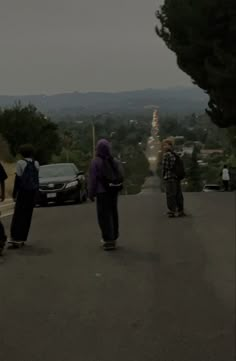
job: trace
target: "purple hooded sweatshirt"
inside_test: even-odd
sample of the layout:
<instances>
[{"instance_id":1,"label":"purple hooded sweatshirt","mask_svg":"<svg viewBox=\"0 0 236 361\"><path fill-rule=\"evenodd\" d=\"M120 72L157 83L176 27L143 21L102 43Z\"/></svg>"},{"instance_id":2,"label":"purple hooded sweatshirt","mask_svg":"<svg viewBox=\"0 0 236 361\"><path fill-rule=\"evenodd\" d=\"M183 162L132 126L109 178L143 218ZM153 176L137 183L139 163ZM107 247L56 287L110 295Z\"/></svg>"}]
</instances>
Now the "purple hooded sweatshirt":
<instances>
[{"instance_id":1,"label":"purple hooded sweatshirt","mask_svg":"<svg viewBox=\"0 0 236 361\"><path fill-rule=\"evenodd\" d=\"M112 156L111 151L111 146L109 142L105 139L101 139L97 144L96 151L96 157L92 162L90 169L89 176L89 182L88 186L89 196L90 199L95 199L96 195L101 193L105 193L106 191L100 180L101 178L102 165L103 165L102 159L107 159L111 157Z\"/></svg>"}]
</instances>

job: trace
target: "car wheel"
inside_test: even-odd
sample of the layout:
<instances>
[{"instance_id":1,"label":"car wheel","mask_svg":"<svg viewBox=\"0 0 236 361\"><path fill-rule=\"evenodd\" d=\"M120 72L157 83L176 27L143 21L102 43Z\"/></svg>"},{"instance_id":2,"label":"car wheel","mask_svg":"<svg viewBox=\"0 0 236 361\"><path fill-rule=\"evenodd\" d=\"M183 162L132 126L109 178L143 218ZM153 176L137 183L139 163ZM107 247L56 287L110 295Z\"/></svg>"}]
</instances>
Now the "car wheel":
<instances>
[{"instance_id":1,"label":"car wheel","mask_svg":"<svg viewBox=\"0 0 236 361\"><path fill-rule=\"evenodd\" d=\"M47 207L48 206L48 202L46 201L42 201L44 202L40 202L39 205L41 207Z\"/></svg>"}]
</instances>

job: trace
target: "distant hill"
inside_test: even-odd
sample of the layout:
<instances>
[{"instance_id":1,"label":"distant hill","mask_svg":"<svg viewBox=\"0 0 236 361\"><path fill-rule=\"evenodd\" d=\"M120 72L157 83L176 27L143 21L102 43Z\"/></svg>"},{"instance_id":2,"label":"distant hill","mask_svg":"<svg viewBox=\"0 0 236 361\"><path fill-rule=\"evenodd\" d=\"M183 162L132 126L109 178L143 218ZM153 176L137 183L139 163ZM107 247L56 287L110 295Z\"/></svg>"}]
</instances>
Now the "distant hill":
<instances>
[{"instance_id":1,"label":"distant hill","mask_svg":"<svg viewBox=\"0 0 236 361\"><path fill-rule=\"evenodd\" d=\"M186 114L192 112L203 112L207 105L207 96L201 90L196 87L183 88L179 87L178 88L160 89L149 89L133 91L113 92L115 93L103 92L88 92L86 93L78 92L59 94L49 96L43 95L21 96L0 96L0 107L10 106L19 101L24 105L31 103L38 107L42 111L48 114L88 114L101 112L126 113L141 113L151 109L159 107L161 113L165 113Z\"/></svg>"}]
</instances>

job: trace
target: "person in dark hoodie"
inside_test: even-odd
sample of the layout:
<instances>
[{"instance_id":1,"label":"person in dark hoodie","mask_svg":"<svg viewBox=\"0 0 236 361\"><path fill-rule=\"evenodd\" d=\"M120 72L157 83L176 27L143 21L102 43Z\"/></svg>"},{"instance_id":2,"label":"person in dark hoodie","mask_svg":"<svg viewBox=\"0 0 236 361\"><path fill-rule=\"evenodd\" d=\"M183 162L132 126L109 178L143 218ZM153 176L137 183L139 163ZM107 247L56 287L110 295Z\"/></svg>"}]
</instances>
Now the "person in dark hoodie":
<instances>
[{"instance_id":1,"label":"person in dark hoodie","mask_svg":"<svg viewBox=\"0 0 236 361\"><path fill-rule=\"evenodd\" d=\"M13 192L13 198L15 201L15 208L11 224L11 238L9 242L15 247L19 247L24 245L27 240L31 224L32 217L35 204L36 195L39 187L39 163L34 160L34 149L32 145L27 145L27 144L20 147L20 152L22 159L17 162L16 169L16 174L14 187Z\"/></svg>"},{"instance_id":2,"label":"person in dark hoodie","mask_svg":"<svg viewBox=\"0 0 236 361\"><path fill-rule=\"evenodd\" d=\"M97 216L102 235L102 243L105 250L112 250L116 248L116 242L119 237L119 228L118 205L118 196L119 192L122 188L123 180L123 171L120 163L112 157L111 146L107 140L103 139L98 142L96 149L96 156L91 165L89 177L89 197L92 202L96 197L97 209Z\"/></svg>"}]
</instances>

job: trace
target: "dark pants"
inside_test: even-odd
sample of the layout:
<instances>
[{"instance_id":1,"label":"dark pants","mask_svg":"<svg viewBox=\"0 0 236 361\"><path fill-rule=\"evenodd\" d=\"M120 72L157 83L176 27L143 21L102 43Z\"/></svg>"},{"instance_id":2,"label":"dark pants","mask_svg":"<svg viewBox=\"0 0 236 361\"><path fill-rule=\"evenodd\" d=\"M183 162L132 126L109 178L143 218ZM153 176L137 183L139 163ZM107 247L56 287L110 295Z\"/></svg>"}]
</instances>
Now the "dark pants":
<instances>
[{"instance_id":1,"label":"dark pants","mask_svg":"<svg viewBox=\"0 0 236 361\"><path fill-rule=\"evenodd\" d=\"M169 211L175 213L176 211L181 212L185 211L184 210L184 200L181 186L181 182L175 179L171 179L166 181L166 188L167 204Z\"/></svg>"},{"instance_id":2,"label":"dark pants","mask_svg":"<svg viewBox=\"0 0 236 361\"><path fill-rule=\"evenodd\" d=\"M27 240L32 218L33 211L35 204L35 197L36 195L34 191L30 192L22 191L20 191L17 196L14 213L12 220L11 227L11 237L13 241L19 241L24 242Z\"/></svg>"},{"instance_id":3,"label":"dark pants","mask_svg":"<svg viewBox=\"0 0 236 361\"><path fill-rule=\"evenodd\" d=\"M118 193L102 193L97 195L97 212L98 222L102 233L102 237L105 242L114 242L118 239L119 235L119 230L118 207Z\"/></svg>"},{"instance_id":4,"label":"dark pants","mask_svg":"<svg viewBox=\"0 0 236 361\"><path fill-rule=\"evenodd\" d=\"M7 237L6 237L4 228L2 222L1 224L1 219L0 222L0 253L1 251L4 247L6 240Z\"/></svg>"},{"instance_id":5,"label":"dark pants","mask_svg":"<svg viewBox=\"0 0 236 361\"><path fill-rule=\"evenodd\" d=\"M229 181L223 181L224 190L227 191L229 191Z\"/></svg>"}]
</instances>

